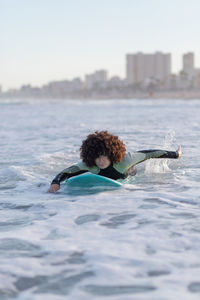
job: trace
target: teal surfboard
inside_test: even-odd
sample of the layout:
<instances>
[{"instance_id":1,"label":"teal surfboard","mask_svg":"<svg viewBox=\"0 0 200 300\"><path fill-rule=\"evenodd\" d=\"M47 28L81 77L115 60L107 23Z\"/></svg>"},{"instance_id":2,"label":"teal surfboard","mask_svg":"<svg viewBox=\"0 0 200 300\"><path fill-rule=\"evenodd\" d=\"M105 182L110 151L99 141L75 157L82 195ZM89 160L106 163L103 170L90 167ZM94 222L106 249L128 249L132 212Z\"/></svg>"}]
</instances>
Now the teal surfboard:
<instances>
[{"instance_id":1,"label":"teal surfboard","mask_svg":"<svg viewBox=\"0 0 200 300\"><path fill-rule=\"evenodd\" d=\"M115 180L102 176L90 173L91 172L88 172L86 173L72 177L67 180L66 181L66 185L69 187L85 188L98 187L121 187L122 185L121 183Z\"/></svg>"}]
</instances>

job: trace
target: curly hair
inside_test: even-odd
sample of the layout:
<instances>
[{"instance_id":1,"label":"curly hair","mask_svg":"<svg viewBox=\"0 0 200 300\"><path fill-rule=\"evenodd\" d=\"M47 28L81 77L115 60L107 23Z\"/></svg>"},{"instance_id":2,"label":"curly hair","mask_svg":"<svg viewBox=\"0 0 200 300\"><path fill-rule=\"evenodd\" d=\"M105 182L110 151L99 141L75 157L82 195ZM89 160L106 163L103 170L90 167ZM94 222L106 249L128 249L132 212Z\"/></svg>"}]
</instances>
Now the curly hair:
<instances>
[{"instance_id":1,"label":"curly hair","mask_svg":"<svg viewBox=\"0 0 200 300\"><path fill-rule=\"evenodd\" d=\"M90 133L84 141L83 139L82 145L80 149L80 156L83 161L88 167L92 167L96 165L95 162L96 158L97 158L102 155L108 156L111 161L111 163L114 163L121 162L124 157L126 153L126 149L124 143L116 136L111 134L106 131L96 131L95 133L91 134Z\"/></svg>"}]
</instances>

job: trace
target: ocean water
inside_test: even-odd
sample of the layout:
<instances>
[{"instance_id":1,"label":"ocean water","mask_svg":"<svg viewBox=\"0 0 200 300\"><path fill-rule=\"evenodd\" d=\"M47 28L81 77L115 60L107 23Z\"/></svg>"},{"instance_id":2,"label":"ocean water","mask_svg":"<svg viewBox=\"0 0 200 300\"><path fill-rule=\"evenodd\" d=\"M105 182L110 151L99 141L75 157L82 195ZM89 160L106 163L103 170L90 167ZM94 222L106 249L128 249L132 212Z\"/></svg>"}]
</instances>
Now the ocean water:
<instances>
[{"instance_id":1,"label":"ocean water","mask_svg":"<svg viewBox=\"0 0 200 300\"><path fill-rule=\"evenodd\" d=\"M93 299L126 300L149 300L200 299L200 175L199 171L200 127L200 101L196 100L82 100L8 100L0 100L0 281L0 299L36 300ZM126 179L122 188L113 190L98 189L94 190L71 191L62 186L59 192L52 194L48 193L49 183L58 172L79 160L79 150L82 140L92 131L105 129L117 135L125 142L128 151L133 151L157 148L176 151L178 145L182 145L183 157L177 160L153 159L137 165L137 175Z\"/></svg>"}]
</instances>

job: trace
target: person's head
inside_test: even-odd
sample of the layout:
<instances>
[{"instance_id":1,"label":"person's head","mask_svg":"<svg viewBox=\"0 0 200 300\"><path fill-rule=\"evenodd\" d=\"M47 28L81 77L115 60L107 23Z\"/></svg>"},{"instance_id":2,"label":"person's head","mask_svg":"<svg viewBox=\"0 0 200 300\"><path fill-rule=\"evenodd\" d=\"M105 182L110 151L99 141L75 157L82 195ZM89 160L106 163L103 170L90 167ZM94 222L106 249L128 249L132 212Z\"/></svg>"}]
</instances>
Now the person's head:
<instances>
[{"instance_id":1,"label":"person's head","mask_svg":"<svg viewBox=\"0 0 200 300\"><path fill-rule=\"evenodd\" d=\"M107 167L111 164L121 162L124 157L126 153L126 149L125 146L121 140L119 140L118 136L113 135L109 133L107 132L109 131L96 131L95 133L91 134L88 135L86 139L82 142L82 145L80 149L80 156L85 164L89 167L97 166L102 169L106 168Z\"/></svg>"}]
</instances>

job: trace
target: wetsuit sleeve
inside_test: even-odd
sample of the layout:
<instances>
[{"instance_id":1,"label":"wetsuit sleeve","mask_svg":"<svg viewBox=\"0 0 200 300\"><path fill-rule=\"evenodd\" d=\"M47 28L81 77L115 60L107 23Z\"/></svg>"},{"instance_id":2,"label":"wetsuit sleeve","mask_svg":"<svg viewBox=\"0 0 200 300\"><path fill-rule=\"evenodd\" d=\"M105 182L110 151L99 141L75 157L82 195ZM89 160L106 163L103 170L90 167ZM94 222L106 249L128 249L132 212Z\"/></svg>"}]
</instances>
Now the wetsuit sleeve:
<instances>
[{"instance_id":1,"label":"wetsuit sleeve","mask_svg":"<svg viewBox=\"0 0 200 300\"><path fill-rule=\"evenodd\" d=\"M127 171L130 167L134 166L148 159L153 158L178 158L178 152L169 151L161 150L141 150L143 151L133 152L128 152L122 162L118 164L116 164L116 168L119 172L123 173Z\"/></svg>"},{"instance_id":2,"label":"wetsuit sleeve","mask_svg":"<svg viewBox=\"0 0 200 300\"><path fill-rule=\"evenodd\" d=\"M81 169L78 165L74 165L72 166L67 168L63 170L63 171L56 175L56 176L53 180L51 184L56 184L60 185L61 182L68 178L84 173L88 171L88 170Z\"/></svg>"},{"instance_id":3,"label":"wetsuit sleeve","mask_svg":"<svg viewBox=\"0 0 200 300\"><path fill-rule=\"evenodd\" d=\"M144 150L136 152L139 153L143 153L145 156L145 160L152 158L162 158L177 159L178 157L179 156L177 151L173 151L159 150Z\"/></svg>"}]
</instances>

